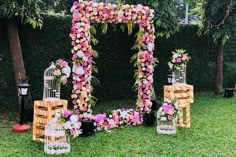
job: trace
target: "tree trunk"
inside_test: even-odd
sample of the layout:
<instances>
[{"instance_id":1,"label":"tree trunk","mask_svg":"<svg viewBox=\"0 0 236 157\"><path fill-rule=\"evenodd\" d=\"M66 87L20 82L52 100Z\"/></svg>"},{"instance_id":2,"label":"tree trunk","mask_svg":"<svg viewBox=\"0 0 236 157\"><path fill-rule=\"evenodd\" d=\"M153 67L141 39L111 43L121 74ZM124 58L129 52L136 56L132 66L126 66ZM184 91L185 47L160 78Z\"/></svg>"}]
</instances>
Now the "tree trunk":
<instances>
[{"instance_id":1,"label":"tree trunk","mask_svg":"<svg viewBox=\"0 0 236 157\"><path fill-rule=\"evenodd\" d=\"M22 53L21 49L20 40L19 38L17 24L14 18L12 18L7 21L8 36L10 48L11 53L12 57L14 70L15 74L15 79L16 83L17 83L22 80L26 79L26 75L24 65Z\"/></svg>"},{"instance_id":2,"label":"tree trunk","mask_svg":"<svg viewBox=\"0 0 236 157\"><path fill-rule=\"evenodd\" d=\"M14 18L10 18L12 19L7 20L7 27L8 35L10 50L12 57L13 64L15 76L16 85L21 81L27 79L26 76L26 74L24 64L21 47L20 42L16 20ZM28 89L28 94L26 98L25 105L25 106L28 110L32 110L32 100L31 95L29 90ZM18 94L18 90L17 88L17 92ZM25 118L29 119L28 117ZM21 101L19 100L18 100L19 102ZM19 111L19 108L18 109Z\"/></svg>"},{"instance_id":3,"label":"tree trunk","mask_svg":"<svg viewBox=\"0 0 236 157\"><path fill-rule=\"evenodd\" d=\"M222 41L219 41L217 44L217 54L216 69L216 87L215 94L217 95L221 95L223 91L223 50L224 46Z\"/></svg>"}]
</instances>

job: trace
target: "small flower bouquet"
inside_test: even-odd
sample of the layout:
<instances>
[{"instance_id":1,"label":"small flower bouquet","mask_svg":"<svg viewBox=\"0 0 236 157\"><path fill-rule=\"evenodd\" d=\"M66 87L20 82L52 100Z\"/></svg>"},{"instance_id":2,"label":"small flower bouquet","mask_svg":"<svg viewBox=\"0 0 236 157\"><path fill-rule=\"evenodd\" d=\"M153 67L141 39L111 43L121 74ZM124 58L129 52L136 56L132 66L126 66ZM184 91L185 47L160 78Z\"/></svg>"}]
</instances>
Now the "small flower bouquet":
<instances>
[{"instance_id":1,"label":"small flower bouquet","mask_svg":"<svg viewBox=\"0 0 236 157\"><path fill-rule=\"evenodd\" d=\"M68 135L70 135L74 137L74 138L78 136L82 133L81 128L81 121L80 123L78 115L74 112L73 111L65 110L62 114L61 112L61 117L59 121L59 124L63 125L63 127Z\"/></svg>"},{"instance_id":2,"label":"small flower bouquet","mask_svg":"<svg viewBox=\"0 0 236 157\"><path fill-rule=\"evenodd\" d=\"M172 101L166 101L168 102L164 102L162 106L160 108L157 113L157 133L164 134L176 134L177 128L176 130L177 124L177 120L179 112L178 104L176 102Z\"/></svg>"},{"instance_id":3,"label":"small flower bouquet","mask_svg":"<svg viewBox=\"0 0 236 157\"><path fill-rule=\"evenodd\" d=\"M178 49L172 52L172 54L173 54L171 58L171 61L168 62L169 67L171 72L172 72L172 83L175 84L180 83L185 84L186 82L186 67L188 62L191 58L184 52L187 51L182 49Z\"/></svg>"},{"instance_id":4,"label":"small flower bouquet","mask_svg":"<svg viewBox=\"0 0 236 157\"><path fill-rule=\"evenodd\" d=\"M171 53L173 54L171 58L171 59L168 63L169 67L171 72L176 71L183 71L185 67L185 66L189 61L191 59L188 55L188 54L185 53L186 50L181 49L177 49Z\"/></svg>"},{"instance_id":5,"label":"small flower bouquet","mask_svg":"<svg viewBox=\"0 0 236 157\"><path fill-rule=\"evenodd\" d=\"M58 84L62 83L64 86L67 82L67 78L70 76L71 70L71 68L69 67L67 62L62 60L63 59L60 59L56 61L55 67L53 73L54 77L54 81Z\"/></svg>"}]
</instances>

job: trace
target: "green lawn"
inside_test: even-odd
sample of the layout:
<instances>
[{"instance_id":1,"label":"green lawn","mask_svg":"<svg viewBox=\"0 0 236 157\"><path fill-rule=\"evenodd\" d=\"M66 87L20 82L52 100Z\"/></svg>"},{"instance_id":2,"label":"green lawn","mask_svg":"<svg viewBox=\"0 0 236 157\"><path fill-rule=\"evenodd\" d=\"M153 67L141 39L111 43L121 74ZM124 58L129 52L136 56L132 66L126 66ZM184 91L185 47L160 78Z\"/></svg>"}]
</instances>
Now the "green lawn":
<instances>
[{"instance_id":1,"label":"green lawn","mask_svg":"<svg viewBox=\"0 0 236 157\"><path fill-rule=\"evenodd\" d=\"M126 156L130 157L141 156L185 156L189 157L196 156L223 156L230 157L236 156L236 98L226 98L210 96L196 96L194 104L191 107L191 113L192 123L190 129L179 128L176 136L160 135L156 135L155 127L147 128L142 126L114 129L110 132L98 132L95 136L87 137L80 137L75 139L71 139L72 151L68 154L63 156L68 156L77 157L81 156L86 157L95 157L99 156L103 157L110 156ZM43 145L44 144L32 141L32 136L31 132L20 134L11 133L11 127L13 124L12 117L9 117L7 121L4 115L0 115L0 157L10 156L11 157L35 157L46 156L43 152ZM95 106L95 112L102 111L108 111L115 106L111 103L107 106L108 102L104 104L98 104L97 109ZM125 101L119 103L130 103Z\"/></svg>"}]
</instances>

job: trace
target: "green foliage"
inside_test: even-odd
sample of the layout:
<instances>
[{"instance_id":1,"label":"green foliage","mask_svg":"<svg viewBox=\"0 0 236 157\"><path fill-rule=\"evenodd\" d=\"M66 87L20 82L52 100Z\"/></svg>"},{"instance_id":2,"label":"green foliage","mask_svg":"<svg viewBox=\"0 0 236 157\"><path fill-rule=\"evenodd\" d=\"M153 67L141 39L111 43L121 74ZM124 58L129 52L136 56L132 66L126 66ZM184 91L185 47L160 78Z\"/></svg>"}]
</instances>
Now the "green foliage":
<instances>
[{"instance_id":1,"label":"green foliage","mask_svg":"<svg viewBox=\"0 0 236 157\"><path fill-rule=\"evenodd\" d=\"M203 6L204 8L203 20L203 24L201 28L200 28L202 32L208 34L213 38L214 42L222 41L224 45L232 36L232 35L236 34L236 20L235 22L236 14L236 1L232 0L224 0L226 1L218 0L206 0L206 1Z\"/></svg>"},{"instance_id":2,"label":"green foliage","mask_svg":"<svg viewBox=\"0 0 236 157\"><path fill-rule=\"evenodd\" d=\"M236 98L228 99L218 97L214 97L208 94L204 94L203 96L195 96L195 101L191 108L191 129L179 128L176 136L161 135L157 135L155 127L148 127L138 126L115 129L111 130L111 132L96 132L96 136L84 137L80 137L70 140L72 149L70 153L62 156L69 157L74 157L78 156L83 157L95 156L102 157L112 156L119 157L128 156L139 157L148 156L146 157L157 156L164 157L168 156L172 157L177 156L185 157L196 156L205 156L209 157L222 156L232 157L236 155L235 145L236 131L235 129L236 125L235 121L236 117L235 110ZM0 157L16 156L19 154L23 154L27 157L33 156L42 157L46 156L43 150L43 143L36 142L32 141L32 131L22 134L16 134L9 131L15 122L11 122L15 116L7 114L1 114L0 121L0 144L2 147L0 153ZM126 105L128 103L132 103L132 101L121 101L117 102L109 101L109 102L98 104L94 110L99 113L101 113L122 107L125 103L126 107L134 107L134 105ZM114 104L120 104L115 107Z\"/></svg>"},{"instance_id":3,"label":"green foliage","mask_svg":"<svg viewBox=\"0 0 236 157\"><path fill-rule=\"evenodd\" d=\"M0 18L4 18L19 17L22 23L26 24L30 24L33 28L39 27L42 27L43 22L42 20L41 13L41 9L40 7L42 4L41 0L0 0Z\"/></svg>"}]
</instances>

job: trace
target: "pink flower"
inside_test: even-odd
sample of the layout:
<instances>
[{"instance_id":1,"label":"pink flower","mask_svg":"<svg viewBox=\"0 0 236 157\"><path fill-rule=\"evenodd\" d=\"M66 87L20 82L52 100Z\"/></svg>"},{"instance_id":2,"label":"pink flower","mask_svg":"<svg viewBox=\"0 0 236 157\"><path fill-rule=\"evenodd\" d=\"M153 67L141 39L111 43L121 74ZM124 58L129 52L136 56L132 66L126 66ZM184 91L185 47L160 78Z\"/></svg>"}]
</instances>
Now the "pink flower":
<instances>
[{"instance_id":1,"label":"pink flower","mask_svg":"<svg viewBox=\"0 0 236 157\"><path fill-rule=\"evenodd\" d=\"M105 119L105 115L101 114L99 114L95 116L95 122L98 123L104 120Z\"/></svg>"},{"instance_id":2,"label":"pink flower","mask_svg":"<svg viewBox=\"0 0 236 157\"><path fill-rule=\"evenodd\" d=\"M140 118L139 115L134 115L132 119L132 122L137 123L138 123Z\"/></svg>"},{"instance_id":3,"label":"pink flower","mask_svg":"<svg viewBox=\"0 0 236 157\"><path fill-rule=\"evenodd\" d=\"M71 114L72 113L68 110L66 110L65 112L64 110L63 117L65 118L69 117Z\"/></svg>"},{"instance_id":4,"label":"pink flower","mask_svg":"<svg viewBox=\"0 0 236 157\"><path fill-rule=\"evenodd\" d=\"M181 59L182 60L179 56L177 59L176 57L176 62L179 63L181 63Z\"/></svg>"},{"instance_id":5,"label":"pink flower","mask_svg":"<svg viewBox=\"0 0 236 157\"><path fill-rule=\"evenodd\" d=\"M70 129L70 134L73 135L75 134L75 130L74 129Z\"/></svg>"},{"instance_id":6,"label":"pink flower","mask_svg":"<svg viewBox=\"0 0 236 157\"><path fill-rule=\"evenodd\" d=\"M60 69L56 69L58 70L54 70L53 74L55 75L53 76L60 76L61 74L61 73Z\"/></svg>"},{"instance_id":7,"label":"pink flower","mask_svg":"<svg viewBox=\"0 0 236 157\"><path fill-rule=\"evenodd\" d=\"M188 60L188 56L187 55L183 55L182 59L183 61Z\"/></svg>"},{"instance_id":8,"label":"pink flower","mask_svg":"<svg viewBox=\"0 0 236 157\"><path fill-rule=\"evenodd\" d=\"M58 61L57 59L57 64L61 67L65 67L67 64L68 63L60 59Z\"/></svg>"},{"instance_id":9,"label":"pink flower","mask_svg":"<svg viewBox=\"0 0 236 157\"><path fill-rule=\"evenodd\" d=\"M172 120L173 118L173 116L172 115L168 115L168 120Z\"/></svg>"},{"instance_id":10,"label":"pink flower","mask_svg":"<svg viewBox=\"0 0 236 157\"><path fill-rule=\"evenodd\" d=\"M167 113L168 113L170 112L174 109L172 105L164 105L163 107L163 111Z\"/></svg>"}]
</instances>

